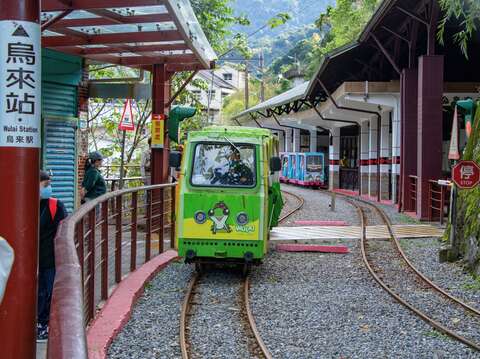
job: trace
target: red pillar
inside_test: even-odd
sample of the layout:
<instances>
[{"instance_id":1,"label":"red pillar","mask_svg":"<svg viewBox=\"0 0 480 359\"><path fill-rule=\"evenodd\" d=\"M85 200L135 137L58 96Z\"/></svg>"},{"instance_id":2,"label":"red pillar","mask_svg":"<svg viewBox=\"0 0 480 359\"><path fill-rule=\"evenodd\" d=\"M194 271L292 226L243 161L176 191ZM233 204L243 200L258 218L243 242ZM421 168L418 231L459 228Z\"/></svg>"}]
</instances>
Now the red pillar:
<instances>
[{"instance_id":1,"label":"red pillar","mask_svg":"<svg viewBox=\"0 0 480 359\"><path fill-rule=\"evenodd\" d=\"M417 174L418 178L417 187L417 217L421 219L426 219L428 215L428 204L429 200L428 185L428 181L432 179L436 180L441 178L442 170L442 130L443 116L442 107L443 85L443 56L423 56L419 58L418 83L418 141Z\"/></svg>"},{"instance_id":2,"label":"red pillar","mask_svg":"<svg viewBox=\"0 0 480 359\"><path fill-rule=\"evenodd\" d=\"M152 113L157 114L164 114L168 113L168 108L165 107L170 98L170 83L171 73L166 72L166 66L162 64L153 66L152 100ZM169 148L169 142L165 131L164 145L164 149L152 149L152 179L151 183L154 184L166 183L168 179L169 168L168 164Z\"/></svg>"},{"instance_id":3,"label":"red pillar","mask_svg":"<svg viewBox=\"0 0 480 359\"><path fill-rule=\"evenodd\" d=\"M15 250L15 259L3 301L0 305L0 356L4 359L35 359L36 351L37 264L39 193L40 101L41 74L39 66L40 62L40 27L39 22L40 12L38 0L1 0L0 5L0 22L3 33L0 44L6 54L7 44L16 30L23 32L18 26L22 24L29 37L23 33L13 38L17 41L34 46L35 64L22 64L24 70L32 70L36 90L21 88L18 84L9 87L15 94L32 96L31 91L35 91L35 105L34 114L26 115L14 112L0 112L0 186L1 190L0 209L0 236L6 239ZM15 134L15 142L11 143L3 129L6 124L18 124L18 129L22 124L36 127L39 132L27 137L19 130L11 132ZM8 82L2 72L0 79L0 85L3 89ZM4 70L7 58L1 58L0 69ZM4 108L5 98L0 98L1 108ZM16 139L24 138L25 143ZM7 67L13 66L12 60ZM12 20L18 21L13 25Z\"/></svg>"},{"instance_id":4,"label":"red pillar","mask_svg":"<svg viewBox=\"0 0 480 359\"><path fill-rule=\"evenodd\" d=\"M418 86L418 69L403 69L401 77L401 123L402 131L401 154L401 189L402 209L405 211L413 211L416 209L412 206L410 190L410 182L409 175L417 175L417 104L418 98L417 94Z\"/></svg>"}]
</instances>

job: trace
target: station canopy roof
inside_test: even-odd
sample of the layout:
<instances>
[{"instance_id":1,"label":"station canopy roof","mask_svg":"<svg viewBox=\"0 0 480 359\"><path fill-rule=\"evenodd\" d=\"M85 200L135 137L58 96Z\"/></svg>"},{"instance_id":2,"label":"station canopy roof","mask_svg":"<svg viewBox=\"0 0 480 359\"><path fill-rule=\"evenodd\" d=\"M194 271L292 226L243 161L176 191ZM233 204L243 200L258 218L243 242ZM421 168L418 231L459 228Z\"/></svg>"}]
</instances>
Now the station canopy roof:
<instances>
[{"instance_id":1,"label":"station canopy roof","mask_svg":"<svg viewBox=\"0 0 480 359\"><path fill-rule=\"evenodd\" d=\"M399 70L412 66L415 67L418 58L426 53L428 34L427 25L430 20L432 0L383 0L375 12L355 41L331 52L324 57L311 80L284 93L257 105L238 114L234 119L256 112L264 112L269 116L283 112L288 108L295 108L292 103L303 101L307 104L316 104L327 99L328 95L325 90L332 93L345 82L356 81L386 82L399 79L400 75L376 43L375 38L387 51ZM435 41L435 54L444 56L444 82L455 82L476 83L480 82L480 72L477 67L480 62L480 31L474 31L468 45L468 59L461 53L460 46L453 41L454 35L460 28L460 22L456 20L448 20L445 27L444 46ZM438 18L442 19L443 13Z\"/></svg>"},{"instance_id":2,"label":"station canopy roof","mask_svg":"<svg viewBox=\"0 0 480 359\"><path fill-rule=\"evenodd\" d=\"M416 67L417 59L426 54L428 34L427 28L431 17L433 1L429 0L385 0L380 3L375 12L358 37L356 41L327 55L312 78L307 94L307 98L317 96L324 91L318 80L332 93L345 81L387 81L399 79L400 75L397 71L410 67ZM444 82L480 82L480 73L477 69L480 61L480 31L474 31L468 43L468 60L461 52L459 44L453 42L454 34L462 28L459 20L451 19L445 23L444 44L440 44L435 35L435 55L444 55ZM380 43L396 65L396 70L389 60L381 50L375 39ZM439 19L434 26L435 30L439 21L445 16L440 12Z\"/></svg>"},{"instance_id":3,"label":"station canopy roof","mask_svg":"<svg viewBox=\"0 0 480 359\"><path fill-rule=\"evenodd\" d=\"M189 71L213 68L216 55L208 42L188 0L43 0L41 4L42 36L42 47L84 57L94 62L114 64L150 70L153 64L167 64L167 72Z\"/></svg>"}]
</instances>

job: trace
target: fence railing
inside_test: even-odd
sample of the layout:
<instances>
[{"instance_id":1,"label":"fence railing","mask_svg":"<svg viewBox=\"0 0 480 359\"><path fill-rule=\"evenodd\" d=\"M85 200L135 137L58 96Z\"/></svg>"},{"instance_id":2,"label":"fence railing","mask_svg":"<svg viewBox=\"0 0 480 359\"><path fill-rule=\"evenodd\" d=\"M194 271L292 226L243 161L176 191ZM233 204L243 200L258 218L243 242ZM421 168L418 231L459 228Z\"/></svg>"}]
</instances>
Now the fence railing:
<instances>
[{"instance_id":1,"label":"fence railing","mask_svg":"<svg viewBox=\"0 0 480 359\"><path fill-rule=\"evenodd\" d=\"M111 177L119 177L120 175L120 165L105 165L101 167L101 170L104 175L104 177L110 178ZM136 175L140 175L140 165L125 165L124 168L125 172L125 176L129 176L131 177Z\"/></svg>"},{"instance_id":2,"label":"fence railing","mask_svg":"<svg viewBox=\"0 0 480 359\"><path fill-rule=\"evenodd\" d=\"M127 275L152 257L164 251L164 240L168 237L170 247L174 248L175 229L174 225L175 201L175 184L160 184L111 192L85 204L61 223L55 240L56 272L51 309L51 316L49 332L48 359L87 358L85 328L94 317L99 304L106 300L114 287Z\"/></svg>"},{"instance_id":3,"label":"fence railing","mask_svg":"<svg viewBox=\"0 0 480 359\"><path fill-rule=\"evenodd\" d=\"M429 180L429 192L428 215L428 221L439 221L443 225L446 216L448 218L449 211L450 195L451 187L446 184L441 184L434 180Z\"/></svg>"},{"instance_id":4,"label":"fence railing","mask_svg":"<svg viewBox=\"0 0 480 359\"><path fill-rule=\"evenodd\" d=\"M418 177L414 175L409 175L409 186L410 200L409 209L416 213L417 211L417 187Z\"/></svg>"}]
</instances>

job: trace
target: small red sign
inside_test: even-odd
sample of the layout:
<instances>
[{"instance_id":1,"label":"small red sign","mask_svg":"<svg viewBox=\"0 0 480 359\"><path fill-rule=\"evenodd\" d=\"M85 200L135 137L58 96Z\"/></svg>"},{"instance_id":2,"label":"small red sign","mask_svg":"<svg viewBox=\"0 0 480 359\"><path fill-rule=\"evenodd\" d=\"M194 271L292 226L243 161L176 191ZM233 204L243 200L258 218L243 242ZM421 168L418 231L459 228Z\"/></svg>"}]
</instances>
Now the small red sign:
<instances>
[{"instance_id":1,"label":"small red sign","mask_svg":"<svg viewBox=\"0 0 480 359\"><path fill-rule=\"evenodd\" d=\"M473 161L461 161L453 167L452 172L452 178L455 183L459 188L464 189L470 189L478 185L480 181L480 167Z\"/></svg>"},{"instance_id":2,"label":"small red sign","mask_svg":"<svg viewBox=\"0 0 480 359\"><path fill-rule=\"evenodd\" d=\"M134 124L134 120L132 108L130 99L127 99L125 103L120 123L119 124L118 129L124 131L134 131L135 127Z\"/></svg>"}]
</instances>

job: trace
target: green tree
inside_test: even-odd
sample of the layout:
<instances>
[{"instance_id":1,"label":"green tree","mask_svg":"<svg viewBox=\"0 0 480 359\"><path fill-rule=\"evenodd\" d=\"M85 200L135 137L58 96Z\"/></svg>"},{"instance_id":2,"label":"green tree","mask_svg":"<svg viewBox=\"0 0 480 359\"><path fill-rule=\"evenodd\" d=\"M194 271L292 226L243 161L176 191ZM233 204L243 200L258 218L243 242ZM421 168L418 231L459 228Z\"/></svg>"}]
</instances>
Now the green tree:
<instances>
[{"instance_id":1,"label":"green tree","mask_svg":"<svg viewBox=\"0 0 480 359\"><path fill-rule=\"evenodd\" d=\"M316 22L317 27L321 30L330 29L325 37L318 36L318 34L314 34L311 39L312 47L312 60L308 69L309 76L311 75L325 55L333 50L353 41L357 38L372 15L376 7L382 0L337 0L336 5L327 7L326 12L320 15Z\"/></svg>"},{"instance_id":2,"label":"green tree","mask_svg":"<svg viewBox=\"0 0 480 359\"><path fill-rule=\"evenodd\" d=\"M439 0L442 11L443 11L444 15L439 24L438 36L439 40L443 45L444 41L444 34L447 21L454 19L458 20L460 23L460 29L453 35L453 39L460 47L464 55L468 58L468 41L470 40L480 24L480 0Z\"/></svg>"}]
</instances>

